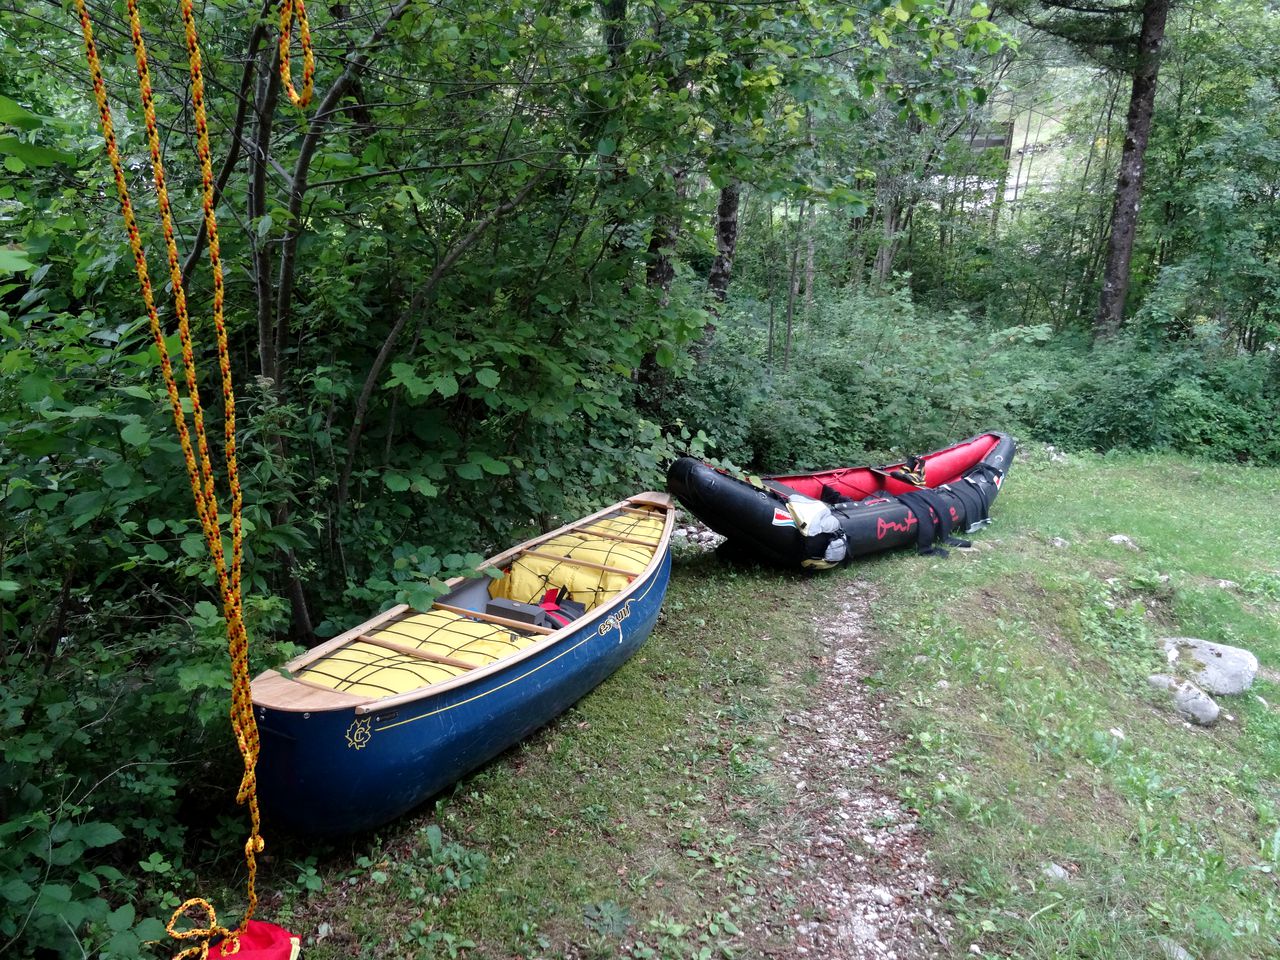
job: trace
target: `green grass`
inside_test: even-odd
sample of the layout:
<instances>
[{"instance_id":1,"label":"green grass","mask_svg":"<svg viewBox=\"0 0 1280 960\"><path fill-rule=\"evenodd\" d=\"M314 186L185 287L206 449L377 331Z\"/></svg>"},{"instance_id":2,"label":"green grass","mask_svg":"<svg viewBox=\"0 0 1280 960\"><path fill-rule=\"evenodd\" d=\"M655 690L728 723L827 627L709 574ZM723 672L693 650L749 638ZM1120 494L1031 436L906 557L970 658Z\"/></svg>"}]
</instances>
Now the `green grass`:
<instances>
[{"instance_id":1,"label":"green grass","mask_svg":"<svg viewBox=\"0 0 1280 960\"><path fill-rule=\"evenodd\" d=\"M787 955L791 907L774 838L798 835L806 825L789 821L771 758L783 716L811 697L818 644L812 624L855 578L875 584L882 684L903 749L883 776L922 817L951 911L966 935L953 938L958 956L976 942L986 954L1025 957L1161 958L1157 937L1170 937L1201 958L1269 957L1280 951L1280 715L1251 695L1223 699L1225 718L1211 731L1185 726L1144 680L1163 664L1155 640L1166 633L1195 635L1250 647L1267 668L1280 668L1280 471L1196 465L1160 457L1074 457L1057 463L1035 450L1021 455L979 548L942 559L904 552L815 578L724 566L712 556L678 557L663 619L640 655L567 714L469 779L435 806L339 846L312 846L282 837L271 839L265 915L302 933L310 960L374 957L725 958ZM1280 687L1261 678L1253 691L1280 707ZM1069 869L1071 880L1050 882L1042 871L1052 861ZM1135 539L1139 553L1107 542L1117 532Z\"/></svg>"},{"instance_id":2,"label":"green grass","mask_svg":"<svg viewBox=\"0 0 1280 960\"><path fill-rule=\"evenodd\" d=\"M1280 715L1250 694L1220 700L1227 718L1210 730L1188 727L1144 681L1164 665L1155 638L1183 633L1245 646L1267 667L1280 667L1280 474L1273 470L1193 465L1158 457L1074 457L1057 464L1038 452L1019 463L996 510L997 525L981 537L997 549L966 554L921 574L921 558L898 556L866 570L883 592L877 625L894 639L882 679L903 693L898 729L909 745L897 766L899 789L924 814L932 845L953 885L949 906L986 951L1022 957L1159 957L1158 936L1173 939L1200 957L1275 957L1280 906L1275 871L1280 868ZM1069 882L1049 882L1042 870L1051 860L1072 870ZM1261 679L1252 691L1280 706L1280 688ZM1117 532L1132 537L1140 552L1107 542ZM1234 580L1242 589L1223 589L1218 580Z\"/></svg>"}]
</instances>

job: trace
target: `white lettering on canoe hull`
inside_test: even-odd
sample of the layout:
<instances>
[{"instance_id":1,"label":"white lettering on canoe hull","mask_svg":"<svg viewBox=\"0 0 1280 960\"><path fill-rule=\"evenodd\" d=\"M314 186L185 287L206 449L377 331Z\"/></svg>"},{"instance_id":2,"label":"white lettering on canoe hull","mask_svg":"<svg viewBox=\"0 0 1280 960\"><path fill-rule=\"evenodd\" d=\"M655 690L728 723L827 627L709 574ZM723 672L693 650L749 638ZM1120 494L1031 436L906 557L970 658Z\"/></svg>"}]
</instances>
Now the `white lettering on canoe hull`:
<instances>
[{"instance_id":1,"label":"white lettering on canoe hull","mask_svg":"<svg viewBox=\"0 0 1280 960\"><path fill-rule=\"evenodd\" d=\"M597 632L602 638L615 629L619 631L619 642L622 642L621 629L621 623L631 615L631 607L635 600L627 600L623 606L599 625Z\"/></svg>"}]
</instances>

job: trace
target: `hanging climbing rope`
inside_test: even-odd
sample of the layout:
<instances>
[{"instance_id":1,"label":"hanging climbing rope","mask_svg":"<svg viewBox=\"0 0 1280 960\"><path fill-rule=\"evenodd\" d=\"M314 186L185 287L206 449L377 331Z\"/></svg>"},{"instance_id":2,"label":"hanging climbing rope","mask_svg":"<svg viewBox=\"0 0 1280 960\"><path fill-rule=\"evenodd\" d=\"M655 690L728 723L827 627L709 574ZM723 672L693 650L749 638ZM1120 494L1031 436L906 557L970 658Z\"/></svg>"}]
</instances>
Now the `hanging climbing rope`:
<instances>
[{"instance_id":1,"label":"hanging climbing rope","mask_svg":"<svg viewBox=\"0 0 1280 960\"><path fill-rule=\"evenodd\" d=\"M124 173L91 20L85 0L76 0L101 125L141 290L197 512L217 577L225 619L232 676L231 722L244 767L236 801L249 809L250 833L244 847L247 869L247 909L237 928L219 927L213 907L199 897L185 902L172 917L167 929L179 940L200 938L200 943L179 953L175 960L190 956L208 957L213 939L223 938L216 948L223 957L238 953L257 908L256 857L263 849L255 772L260 743L251 700L247 635L243 614L241 569L243 556L242 499L236 451L235 401L224 315L224 286L215 208L216 199L205 104L202 60L192 0L180 0L191 76L191 96L201 174L204 216L213 284L212 316L215 330L224 406L224 452L230 498L230 563L226 558L185 292L162 157L148 61L137 0L127 0L127 10L170 277L173 288L185 382L193 416L190 431L156 305L144 246ZM314 56L303 0L281 0L280 71L291 101L301 108L309 103L313 92ZM304 58L302 91L296 92L291 81L288 51L295 21ZM205 912L205 925L175 933L177 921L197 906Z\"/></svg>"}]
</instances>

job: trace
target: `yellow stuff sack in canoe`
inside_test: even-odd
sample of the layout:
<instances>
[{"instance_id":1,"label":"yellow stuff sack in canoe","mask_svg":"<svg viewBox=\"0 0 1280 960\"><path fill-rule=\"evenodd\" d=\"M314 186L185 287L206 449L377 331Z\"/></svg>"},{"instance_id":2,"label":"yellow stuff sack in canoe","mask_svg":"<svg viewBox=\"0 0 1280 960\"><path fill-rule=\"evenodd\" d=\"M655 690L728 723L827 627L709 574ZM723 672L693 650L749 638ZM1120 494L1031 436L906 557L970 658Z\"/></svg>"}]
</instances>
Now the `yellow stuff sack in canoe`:
<instances>
[{"instance_id":1,"label":"yellow stuff sack in canoe","mask_svg":"<svg viewBox=\"0 0 1280 960\"><path fill-rule=\"evenodd\" d=\"M653 548L619 540L594 537L574 530L539 544L513 561L507 574L490 585L490 596L528 603L538 603L549 589L568 588L571 599L591 609L607 601L627 587L652 559ZM614 569L610 570L574 563L574 559ZM662 525L654 524L659 534Z\"/></svg>"}]
</instances>

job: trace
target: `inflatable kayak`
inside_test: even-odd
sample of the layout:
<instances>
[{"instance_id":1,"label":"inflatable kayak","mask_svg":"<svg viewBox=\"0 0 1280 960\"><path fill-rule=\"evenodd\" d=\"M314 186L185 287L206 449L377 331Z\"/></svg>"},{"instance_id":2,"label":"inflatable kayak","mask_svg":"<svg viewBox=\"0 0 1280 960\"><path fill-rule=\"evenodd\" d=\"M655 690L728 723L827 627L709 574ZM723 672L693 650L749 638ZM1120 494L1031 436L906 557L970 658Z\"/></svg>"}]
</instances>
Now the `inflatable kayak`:
<instances>
[{"instance_id":1,"label":"inflatable kayak","mask_svg":"<svg viewBox=\"0 0 1280 960\"><path fill-rule=\"evenodd\" d=\"M923 553L946 552L942 544L968 545L954 536L955 532L971 532L989 522L989 512L1015 455L1014 438L994 432L976 436L947 448L882 467L845 467L803 474L754 478L736 475L693 458L680 458L668 469L667 488L694 516L728 539L730 547L766 561L811 569L828 569L858 557L913 544Z\"/></svg>"}]
</instances>

